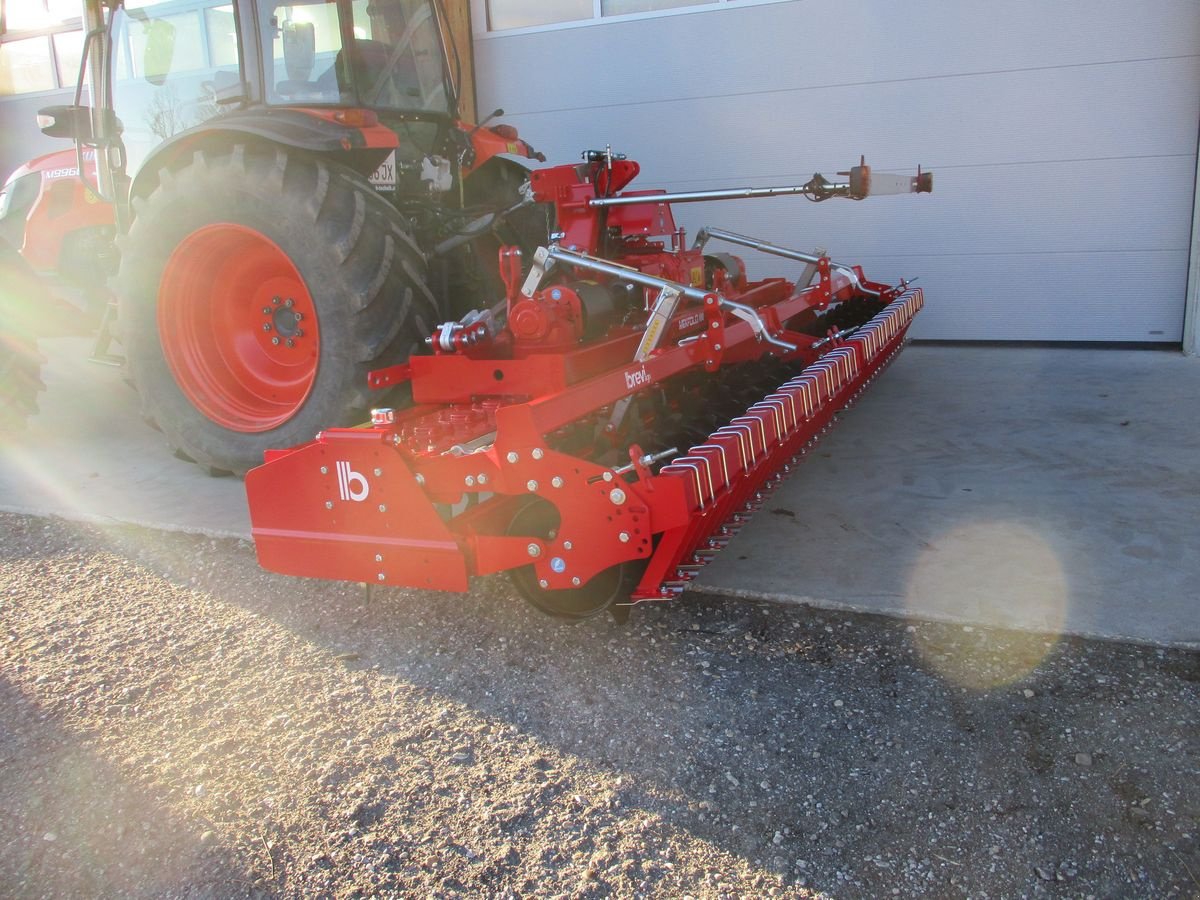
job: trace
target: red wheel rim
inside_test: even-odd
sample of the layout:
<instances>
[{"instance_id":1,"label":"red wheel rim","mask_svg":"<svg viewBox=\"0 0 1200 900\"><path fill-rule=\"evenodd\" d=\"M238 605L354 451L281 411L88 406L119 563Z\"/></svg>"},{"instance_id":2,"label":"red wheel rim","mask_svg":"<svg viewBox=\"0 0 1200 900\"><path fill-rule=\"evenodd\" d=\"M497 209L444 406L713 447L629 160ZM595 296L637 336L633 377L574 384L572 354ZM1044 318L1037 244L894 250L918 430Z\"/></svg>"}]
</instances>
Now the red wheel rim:
<instances>
[{"instance_id":1,"label":"red wheel rim","mask_svg":"<svg viewBox=\"0 0 1200 900\"><path fill-rule=\"evenodd\" d=\"M168 259L160 285L158 328L165 359L183 393L193 405L216 424L233 431L251 433L267 431L289 421L307 400L317 375L319 352L319 332L315 306L304 282L291 260L275 243L256 230L235 224L221 223L202 227L183 240Z\"/></svg>"}]
</instances>

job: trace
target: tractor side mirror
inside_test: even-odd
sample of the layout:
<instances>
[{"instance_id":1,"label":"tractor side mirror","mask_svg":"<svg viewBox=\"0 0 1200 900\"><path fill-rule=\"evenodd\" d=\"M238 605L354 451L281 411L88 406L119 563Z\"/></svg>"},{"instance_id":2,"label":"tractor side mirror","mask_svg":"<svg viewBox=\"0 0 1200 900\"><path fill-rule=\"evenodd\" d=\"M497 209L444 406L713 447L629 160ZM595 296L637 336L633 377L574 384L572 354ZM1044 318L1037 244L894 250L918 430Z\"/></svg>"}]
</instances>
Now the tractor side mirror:
<instances>
[{"instance_id":1,"label":"tractor side mirror","mask_svg":"<svg viewBox=\"0 0 1200 900\"><path fill-rule=\"evenodd\" d=\"M96 138L93 131L93 110L87 106L59 105L42 108L37 115L37 122L41 131L49 137L70 139L78 143L93 143ZM99 111L104 116L103 125L104 137L116 136L121 130L121 125L112 109Z\"/></svg>"},{"instance_id":2,"label":"tractor side mirror","mask_svg":"<svg viewBox=\"0 0 1200 900\"><path fill-rule=\"evenodd\" d=\"M163 86L171 70L174 50L176 29L171 23L163 19L150 19L144 23L146 41L143 57L143 70L145 79L157 88Z\"/></svg>"},{"instance_id":3,"label":"tractor side mirror","mask_svg":"<svg viewBox=\"0 0 1200 900\"><path fill-rule=\"evenodd\" d=\"M91 111L87 106L61 105L42 108L37 115L37 122L42 133L50 137L71 139L77 141L90 141L92 137L92 128Z\"/></svg>"},{"instance_id":4,"label":"tractor side mirror","mask_svg":"<svg viewBox=\"0 0 1200 900\"><path fill-rule=\"evenodd\" d=\"M283 23L281 31L282 46L287 78L292 81L308 81L315 63L315 28L313 23L288 20Z\"/></svg>"}]
</instances>

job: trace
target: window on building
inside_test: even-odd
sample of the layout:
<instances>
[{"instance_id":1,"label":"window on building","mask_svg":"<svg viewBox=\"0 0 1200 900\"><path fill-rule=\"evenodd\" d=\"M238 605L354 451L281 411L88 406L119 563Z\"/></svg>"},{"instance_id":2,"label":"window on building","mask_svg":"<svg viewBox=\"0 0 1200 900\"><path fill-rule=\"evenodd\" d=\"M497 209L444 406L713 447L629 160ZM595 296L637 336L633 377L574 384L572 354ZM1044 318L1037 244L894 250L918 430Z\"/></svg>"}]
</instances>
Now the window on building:
<instances>
[{"instance_id":1,"label":"window on building","mask_svg":"<svg viewBox=\"0 0 1200 900\"><path fill-rule=\"evenodd\" d=\"M711 5L714 0L601 0L601 15L606 16L611 16L656 11L681 7L703 5Z\"/></svg>"},{"instance_id":2,"label":"window on building","mask_svg":"<svg viewBox=\"0 0 1200 900\"><path fill-rule=\"evenodd\" d=\"M45 36L8 41L0 44L0 95L6 95L51 90L57 86L50 51L50 40Z\"/></svg>"},{"instance_id":3,"label":"window on building","mask_svg":"<svg viewBox=\"0 0 1200 900\"><path fill-rule=\"evenodd\" d=\"M689 8L706 9L721 9L731 2L741 6L791 1L789 0L471 0L477 21L486 21L486 32L498 32L519 29L553 29L598 23L603 20L625 17L641 17L672 14L685 11Z\"/></svg>"},{"instance_id":4,"label":"window on building","mask_svg":"<svg viewBox=\"0 0 1200 900\"><path fill-rule=\"evenodd\" d=\"M17 0L4 4L4 32L0 36L0 96L43 91L74 85L78 66L78 53L72 55L70 41L60 41L60 35L74 31L78 33L80 18L79 0Z\"/></svg>"},{"instance_id":5,"label":"window on building","mask_svg":"<svg viewBox=\"0 0 1200 900\"><path fill-rule=\"evenodd\" d=\"M81 30L55 33L51 38L55 54L58 75L61 86L68 87L76 83L81 62L83 47L83 34Z\"/></svg>"},{"instance_id":6,"label":"window on building","mask_svg":"<svg viewBox=\"0 0 1200 900\"><path fill-rule=\"evenodd\" d=\"M487 0L488 28L492 31L545 25L593 18L594 13L594 0L557 0L551 4L541 0Z\"/></svg>"}]
</instances>

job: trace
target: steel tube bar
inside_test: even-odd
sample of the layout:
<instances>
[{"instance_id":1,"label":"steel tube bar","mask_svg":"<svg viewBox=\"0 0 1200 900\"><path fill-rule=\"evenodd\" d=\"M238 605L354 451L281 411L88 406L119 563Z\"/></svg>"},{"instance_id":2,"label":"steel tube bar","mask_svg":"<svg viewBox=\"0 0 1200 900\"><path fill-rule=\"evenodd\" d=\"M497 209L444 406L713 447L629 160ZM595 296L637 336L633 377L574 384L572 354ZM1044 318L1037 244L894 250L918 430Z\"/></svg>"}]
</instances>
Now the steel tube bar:
<instances>
[{"instance_id":1,"label":"steel tube bar","mask_svg":"<svg viewBox=\"0 0 1200 900\"><path fill-rule=\"evenodd\" d=\"M683 295L701 302L710 294L716 297L720 306L748 322L761 340L790 351L797 349L794 345L774 338L754 308L728 299L718 294L654 276L581 253L565 250L555 244L547 248L547 256L554 260L627 280L641 285L660 289L677 291Z\"/></svg>"},{"instance_id":2,"label":"steel tube bar","mask_svg":"<svg viewBox=\"0 0 1200 900\"><path fill-rule=\"evenodd\" d=\"M696 246L702 246L708 239L713 238L759 251L764 253L816 265L820 258L816 255L780 246L766 241L716 228L704 227L697 233ZM880 292L872 290L861 283L856 273L851 267L831 260L830 265L851 280L861 292L874 296L879 296Z\"/></svg>"},{"instance_id":3,"label":"steel tube bar","mask_svg":"<svg viewBox=\"0 0 1200 900\"><path fill-rule=\"evenodd\" d=\"M670 193L636 196L599 197L588 200L588 207L599 208L655 203L681 203L736 199L759 198L800 195L812 192L812 188L807 185L759 188L746 188ZM821 186L823 190L833 192L849 190L849 183L831 183Z\"/></svg>"},{"instance_id":4,"label":"steel tube bar","mask_svg":"<svg viewBox=\"0 0 1200 900\"><path fill-rule=\"evenodd\" d=\"M554 260L608 275L650 288L678 290L684 296L701 302L710 292L685 284L668 280L584 254L566 250L556 245L552 245L547 248L547 256Z\"/></svg>"}]
</instances>

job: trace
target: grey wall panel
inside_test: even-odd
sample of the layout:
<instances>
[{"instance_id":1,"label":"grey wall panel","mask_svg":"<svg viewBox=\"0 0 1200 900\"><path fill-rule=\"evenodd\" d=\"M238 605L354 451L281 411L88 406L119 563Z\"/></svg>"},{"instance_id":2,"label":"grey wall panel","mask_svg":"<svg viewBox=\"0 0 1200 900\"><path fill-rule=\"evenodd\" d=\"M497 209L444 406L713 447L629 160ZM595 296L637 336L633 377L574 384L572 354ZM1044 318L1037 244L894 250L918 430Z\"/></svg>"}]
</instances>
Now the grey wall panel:
<instances>
[{"instance_id":1,"label":"grey wall panel","mask_svg":"<svg viewBox=\"0 0 1200 900\"><path fill-rule=\"evenodd\" d=\"M914 326L913 336L976 340L1066 340L1178 342L1181 338L1182 320L1175 310L1156 302L1156 298L1185 289L1187 251L1108 254L1046 254L1017 259L1005 256L971 256L922 259L916 267L929 302ZM863 261L868 268L887 268L889 260L872 258ZM890 264L901 269L908 267L908 260L894 259ZM1072 282L1062 282L1064 273L1069 273Z\"/></svg>"},{"instance_id":2,"label":"grey wall panel","mask_svg":"<svg viewBox=\"0 0 1200 900\"><path fill-rule=\"evenodd\" d=\"M69 141L47 137L41 133L36 124L36 117L38 109L52 105L73 102L73 89L54 92L4 98L0 99L0 180L6 179L11 172L28 160L44 154L72 147Z\"/></svg>"},{"instance_id":3,"label":"grey wall panel","mask_svg":"<svg viewBox=\"0 0 1200 900\"><path fill-rule=\"evenodd\" d=\"M1195 0L1147 0L1134 10L1123 0L1096 0L1085 5L1057 0L1009 0L1001 4L979 0L915 0L903 4L871 0L797 0L791 3L701 11L694 14L512 36L493 35L475 41L481 99L503 93L515 112L623 105L639 97L654 100L723 96L834 85L918 79L1012 70L1064 67L1112 61L1196 54L1199 28ZM514 58L523 59L524 66L498 66Z\"/></svg>"},{"instance_id":4,"label":"grey wall panel","mask_svg":"<svg viewBox=\"0 0 1200 900\"><path fill-rule=\"evenodd\" d=\"M837 255L881 267L880 277L921 274L931 301L918 332L930 338L1036 339L1039 335L1082 340L1178 340L1181 331L1200 111L1200 3L1160 0L1139 4L1136 15L1117 2L1073 3L886 3L876 0L841 3L798 1L521 35L476 38L481 108L504 106L524 135L557 162L575 159L580 149L611 144L643 163L642 185L681 189L791 183L846 167L862 152L877 169L907 171L919 161L937 174L933 197L884 198L859 204L778 200L679 207L676 214L690 230L708 222L802 247L827 246ZM786 264L755 262L759 271L795 274ZM1113 293L1138 293L1137 304L1112 302ZM1014 274L1025 287L1013 293Z\"/></svg>"}]
</instances>

